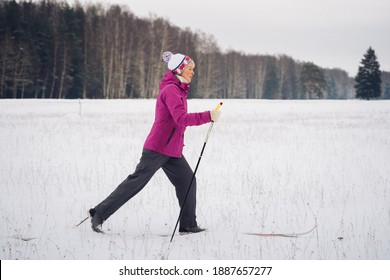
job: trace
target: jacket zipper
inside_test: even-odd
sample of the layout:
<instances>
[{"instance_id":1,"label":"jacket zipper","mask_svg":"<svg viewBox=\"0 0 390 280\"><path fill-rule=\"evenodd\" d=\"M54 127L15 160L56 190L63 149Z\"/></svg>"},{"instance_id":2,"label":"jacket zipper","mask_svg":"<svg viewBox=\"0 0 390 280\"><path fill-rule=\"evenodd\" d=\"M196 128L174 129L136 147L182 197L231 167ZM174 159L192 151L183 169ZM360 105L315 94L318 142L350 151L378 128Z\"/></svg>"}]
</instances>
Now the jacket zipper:
<instances>
[{"instance_id":1,"label":"jacket zipper","mask_svg":"<svg viewBox=\"0 0 390 280\"><path fill-rule=\"evenodd\" d=\"M170 134L168 139L165 145L167 146L170 142L172 137L173 137L175 130L175 129L174 127Z\"/></svg>"}]
</instances>

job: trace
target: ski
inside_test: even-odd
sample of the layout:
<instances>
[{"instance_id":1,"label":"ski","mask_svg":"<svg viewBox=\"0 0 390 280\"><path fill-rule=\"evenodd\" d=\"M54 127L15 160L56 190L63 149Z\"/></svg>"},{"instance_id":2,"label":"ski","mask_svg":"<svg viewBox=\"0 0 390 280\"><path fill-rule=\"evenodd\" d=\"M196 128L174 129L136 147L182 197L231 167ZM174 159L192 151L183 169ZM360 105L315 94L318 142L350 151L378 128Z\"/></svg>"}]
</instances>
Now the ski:
<instances>
[{"instance_id":1,"label":"ski","mask_svg":"<svg viewBox=\"0 0 390 280\"><path fill-rule=\"evenodd\" d=\"M24 241L26 242L36 239L38 239L38 237L27 237L16 235L12 235L14 236L9 236L7 237L11 238Z\"/></svg>"},{"instance_id":2,"label":"ski","mask_svg":"<svg viewBox=\"0 0 390 280\"><path fill-rule=\"evenodd\" d=\"M133 236L150 237L157 237L166 238L171 237L171 234L157 233L147 233L145 234L136 234ZM109 230L108 231L104 231L102 230L98 232L99 231L95 231L91 230L94 232L99 233L105 235L111 235L115 234ZM178 233L180 234L175 234L175 236L187 236L192 235L197 233ZM118 235L120 235L119 232ZM203 232L205 232L204 230Z\"/></svg>"},{"instance_id":3,"label":"ski","mask_svg":"<svg viewBox=\"0 0 390 280\"><path fill-rule=\"evenodd\" d=\"M206 233L206 230L198 232L179 232L179 234L177 235L175 233L175 236L185 236L191 235L199 233ZM168 237L172 235L168 234L158 234L158 236L164 237Z\"/></svg>"},{"instance_id":4,"label":"ski","mask_svg":"<svg viewBox=\"0 0 390 280\"><path fill-rule=\"evenodd\" d=\"M306 235L312 232L317 228L317 224L316 224L309 230L304 232L300 232L296 233L297 232L287 233L276 233L274 232L270 233L266 233L246 232L242 234L249 235L263 237L276 237L297 238ZM94 232L106 235L111 235L112 233L104 231L100 228L92 229ZM205 232L207 231L201 231L199 232L181 232L177 235L182 236L191 235L196 233ZM86 218L76 225L72 226L73 230L79 226L86 221L89 217ZM170 236L169 234L152 234L152 235L165 238ZM171 241L173 239L171 235Z\"/></svg>"},{"instance_id":5,"label":"ski","mask_svg":"<svg viewBox=\"0 0 390 280\"><path fill-rule=\"evenodd\" d=\"M308 234L312 232L316 229L317 225L314 226L314 227L307 231L298 233L245 233L243 234L250 235L251 235L263 237L283 237L294 238L298 238L299 236L303 236Z\"/></svg>"}]
</instances>

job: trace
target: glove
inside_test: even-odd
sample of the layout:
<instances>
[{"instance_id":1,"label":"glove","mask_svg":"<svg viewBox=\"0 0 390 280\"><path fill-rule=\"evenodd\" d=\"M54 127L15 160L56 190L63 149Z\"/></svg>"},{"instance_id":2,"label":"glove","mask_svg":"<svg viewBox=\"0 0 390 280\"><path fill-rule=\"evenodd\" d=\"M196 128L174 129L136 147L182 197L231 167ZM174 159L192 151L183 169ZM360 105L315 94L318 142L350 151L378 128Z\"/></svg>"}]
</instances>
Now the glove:
<instances>
[{"instance_id":1,"label":"glove","mask_svg":"<svg viewBox=\"0 0 390 280\"><path fill-rule=\"evenodd\" d=\"M213 110L211 111L210 112L211 119L213 122L217 122L219 120L221 113L221 111L217 110Z\"/></svg>"}]
</instances>

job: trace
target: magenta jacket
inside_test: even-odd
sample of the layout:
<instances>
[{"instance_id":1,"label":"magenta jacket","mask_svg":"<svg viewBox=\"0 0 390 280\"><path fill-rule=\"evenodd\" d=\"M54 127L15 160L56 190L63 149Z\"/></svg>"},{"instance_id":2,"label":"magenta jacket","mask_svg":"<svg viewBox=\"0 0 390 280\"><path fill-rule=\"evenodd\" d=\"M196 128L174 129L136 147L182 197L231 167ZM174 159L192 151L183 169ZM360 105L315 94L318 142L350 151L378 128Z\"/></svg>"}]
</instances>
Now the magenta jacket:
<instances>
[{"instance_id":1,"label":"magenta jacket","mask_svg":"<svg viewBox=\"0 0 390 280\"><path fill-rule=\"evenodd\" d=\"M160 83L160 91L157 97L155 112L155 120L150 132L144 144L144 148L169 156L181 158L184 144L184 133L187 126L195 126L211 122L210 111L207 111L199 113L187 113L187 93L190 87L188 84L182 83L177 79L171 71L168 71Z\"/></svg>"}]
</instances>

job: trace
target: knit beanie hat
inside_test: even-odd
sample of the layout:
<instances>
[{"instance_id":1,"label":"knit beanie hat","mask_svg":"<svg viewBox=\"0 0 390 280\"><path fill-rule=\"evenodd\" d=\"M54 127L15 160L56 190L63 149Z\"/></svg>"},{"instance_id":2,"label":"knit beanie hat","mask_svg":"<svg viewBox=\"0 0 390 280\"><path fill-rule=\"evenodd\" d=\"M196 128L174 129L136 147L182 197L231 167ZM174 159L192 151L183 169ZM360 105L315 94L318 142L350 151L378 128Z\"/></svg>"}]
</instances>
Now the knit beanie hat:
<instances>
[{"instance_id":1,"label":"knit beanie hat","mask_svg":"<svg viewBox=\"0 0 390 280\"><path fill-rule=\"evenodd\" d=\"M167 64L168 62L168 69L172 71L174 75L181 75L181 74L186 66L192 61L191 58L185 55L178 53L179 54L174 54L171 52L167 51L163 53L163 59Z\"/></svg>"}]
</instances>

